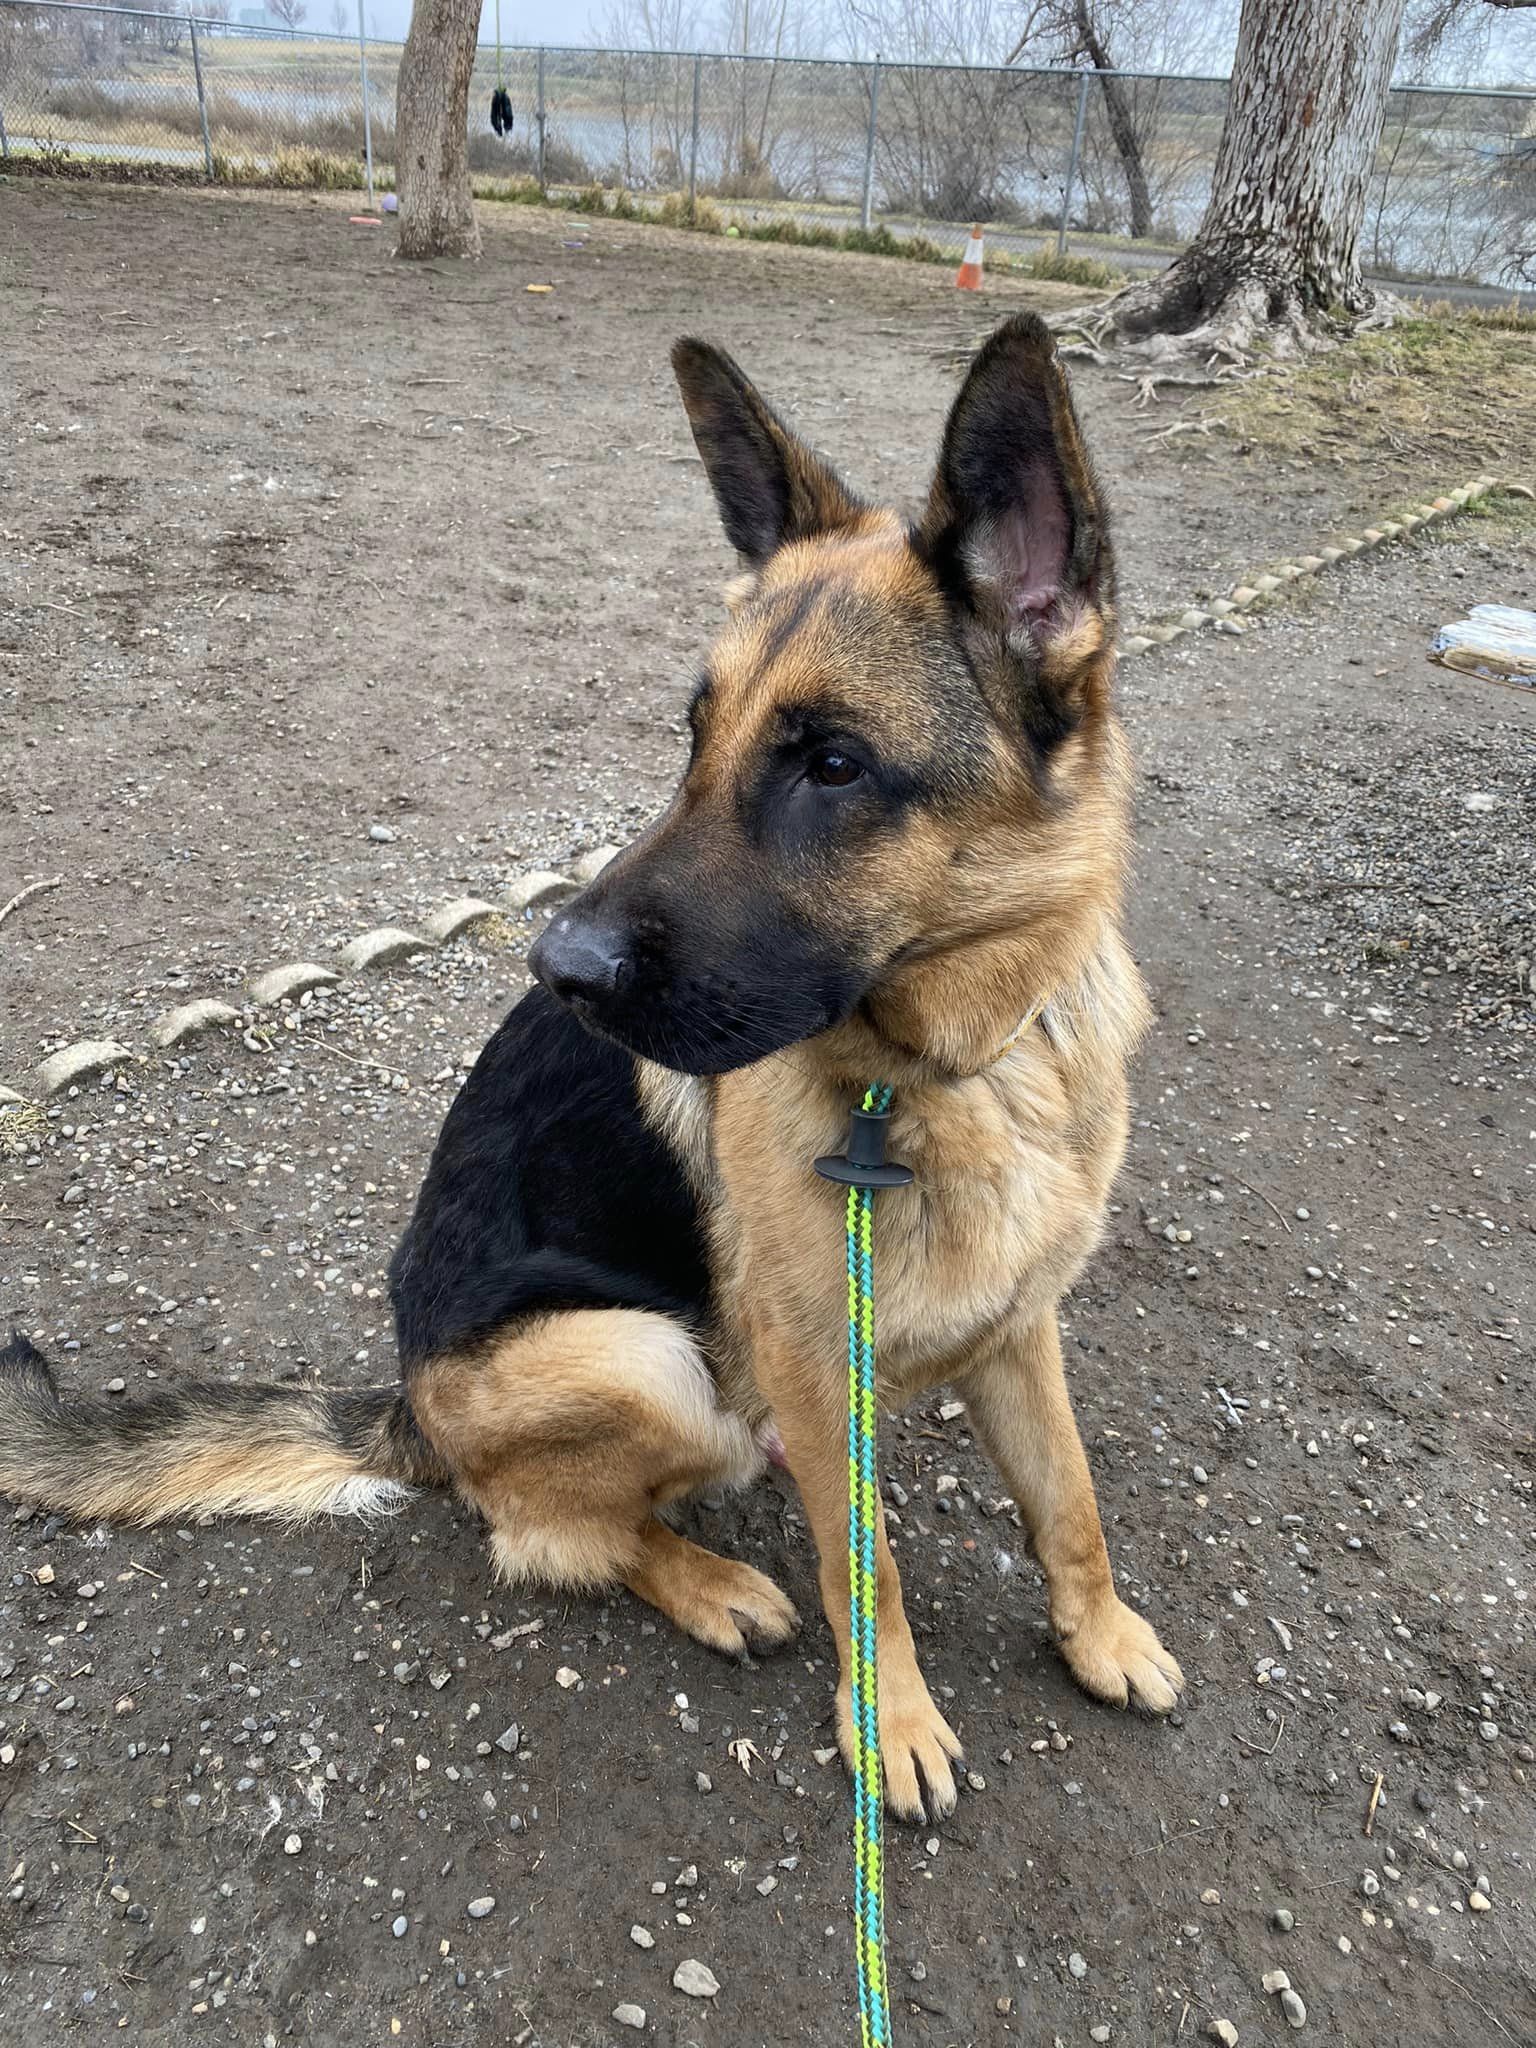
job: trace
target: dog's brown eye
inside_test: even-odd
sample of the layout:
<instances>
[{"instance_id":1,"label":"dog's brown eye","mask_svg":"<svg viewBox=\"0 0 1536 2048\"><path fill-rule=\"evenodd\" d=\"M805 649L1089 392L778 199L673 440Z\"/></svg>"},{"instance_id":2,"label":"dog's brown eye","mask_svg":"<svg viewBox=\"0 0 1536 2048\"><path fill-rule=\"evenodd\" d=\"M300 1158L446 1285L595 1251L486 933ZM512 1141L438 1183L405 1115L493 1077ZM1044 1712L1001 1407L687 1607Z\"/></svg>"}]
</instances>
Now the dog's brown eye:
<instances>
[{"instance_id":1,"label":"dog's brown eye","mask_svg":"<svg viewBox=\"0 0 1536 2048\"><path fill-rule=\"evenodd\" d=\"M847 755L835 749L824 749L811 757L807 772L812 781L824 786L843 787L859 779L865 771L859 763Z\"/></svg>"}]
</instances>

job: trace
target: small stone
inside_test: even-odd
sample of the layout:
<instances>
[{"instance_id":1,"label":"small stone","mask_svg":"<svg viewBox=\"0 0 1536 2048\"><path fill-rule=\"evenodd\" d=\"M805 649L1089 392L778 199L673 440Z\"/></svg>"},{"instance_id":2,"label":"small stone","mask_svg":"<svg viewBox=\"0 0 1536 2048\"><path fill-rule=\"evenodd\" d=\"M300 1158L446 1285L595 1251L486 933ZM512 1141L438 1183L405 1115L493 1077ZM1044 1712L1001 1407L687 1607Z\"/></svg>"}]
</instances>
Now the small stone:
<instances>
[{"instance_id":1,"label":"small stone","mask_svg":"<svg viewBox=\"0 0 1536 2048\"><path fill-rule=\"evenodd\" d=\"M649 1950L655 1947L655 1936L641 1924L637 1923L631 1926L629 1937L632 1943L637 1947L643 1950Z\"/></svg>"},{"instance_id":2,"label":"small stone","mask_svg":"<svg viewBox=\"0 0 1536 2048\"><path fill-rule=\"evenodd\" d=\"M1374 1898L1380 1893L1380 1880L1374 1871L1368 1870L1363 1873L1360 1883L1360 1892L1367 1898Z\"/></svg>"},{"instance_id":3,"label":"small stone","mask_svg":"<svg viewBox=\"0 0 1536 2048\"><path fill-rule=\"evenodd\" d=\"M1290 1989L1290 1981L1287 1973L1282 1968L1264 1973L1262 1980L1263 1989L1267 1995L1274 1995Z\"/></svg>"},{"instance_id":4,"label":"small stone","mask_svg":"<svg viewBox=\"0 0 1536 2048\"><path fill-rule=\"evenodd\" d=\"M1200 1893L1200 1903L1207 1905L1219 1905L1221 1901L1221 1895L1219 1890L1210 1888Z\"/></svg>"},{"instance_id":5,"label":"small stone","mask_svg":"<svg viewBox=\"0 0 1536 2048\"><path fill-rule=\"evenodd\" d=\"M710 1794L713 1790L713 1781L709 1774L701 1770L695 1773L695 1782L696 1790L701 1794Z\"/></svg>"},{"instance_id":6,"label":"small stone","mask_svg":"<svg viewBox=\"0 0 1536 2048\"><path fill-rule=\"evenodd\" d=\"M407 1917L403 1914L396 1917L392 1923L392 1934L397 1939L403 1937L408 1930L409 1923Z\"/></svg>"},{"instance_id":7,"label":"small stone","mask_svg":"<svg viewBox=\"0 0 1536 2048\"><path fill-rule=\"evenodd\" d=\"M297 1833L290 1833L285 1839L283 1846L285 1854L292 1856L299 1854L303 1847L302 1837Z\"/></svg>"},{"instance_id":8,"label":"small stone","mask_svg":"<svg viewBox=\"0 0 1536 2048\"><path fill-rule=\"evenodd\" d=\"M1236 2048L1240 2037L1237 2028L1230 2020L1223 2018L1215 2018L1208 2024L1206 2031L1208 2036L1222 2043L1224 2048Z\"/></svg>"},{"instance_id":9,"label":"small stone","mask_svg":"<svg viewBox=\"0 0 1536 2048\"><path fill-rule=\"evenodd\" d=\"M1483 1720L1479 1725L1479 1733L1482 1739L1490 1742L1498 1739L1500 1732L1498 1724L1490 1720Z\"/></svg>"},{"instance_id":10,"label":"small stone","mask_svg":"<svg viewBox=\"0 0 1536 2048\"><path fill-rule=\"evenodd\" d=\"M712 1998L718 1995L721 1987L718 1980L708 1967L696 1959L688 1958L680 1962L675 1969L672 1980L674 1987L692 1998Z\"/></svg>"},{"instance_id":11,"label":"small stone","mask_svg":"<svg viewBox=\"0 0 1536 2048\"><path fill-rule=\"evenodd\" d=\"M631 2001L624 2001L615 2007L611 2015L616 2024L639 2031L645 2027L647 2020L646 2010L641 2006Z\"/></svg>"},{"instance_id":12,"label":"small stone","mask_svg":"<svg viewBox=\"0 0 1536 2048\"><path fill-rule=\"evenodd\" d=\"M369 827L368 837L373 842L383 844L391 844L395 842L398 836L394 829L385 824L375 823Z\"/></svg>"},{"instance_id":13,"label":"small stone","mask_svg":"<svg viewBox=\"0 0 1536 2048\"><path fill-rule=\"evenodd\" d=\"M572 1668L567 1666L561 1666L555 1674L556 1683L563 1689L570 1689L580 1684L580 1674Z\"/></svg>"},{"instance_id":14,"label":"small stone","mask_svg":"<svg viewBox=\"0 0 1536 2048\"><path fill-rule=\"evenodd\" d=\"M1491 1901L1481 1890L1474 1890L1469 1894L1468 1905L1475 1912L1486 1912L1491 1910Z\"/></svg>"},{"instance_id":15,"label":"small stone","mask_svg":"<svg viewBox=\"0 0 1536 2048\"><path fill-rule=\"evenodd\" d=\"M1109 2025L1101 2023L1090 2028L1090 2040L1096 2043L1101 2044L1109 2042L1111 2038L1111 2029Z\"/></svg>"},{"instance_id":16,"label":"small stone","mask_svg":"<svg viewBox=\"0 0 1536 2048\"><path fill-rule=\"evenodd\" d=\"M1074 1951L1069 1955L1067 1967L1073 1978L1080 1980L1087 1975L1089 1966L1084 1958L1079 1952Z\"/></svg>"},{"instance_id":17,"label":"small stone","mask_svg":"<svg viewBox=\"0 0 1536 2048\"><path fill-rule=\"evenodd\" d=\"M1278 1931L1287 1932L1293 1931L1295 1924L1294 1914L1287 1908L1281 1907L1276 1909L1272 1915L1272 1924Z\"/></svg>"},{"instance_id":18,"label":"small stone","mask_svg":"<svg viewBox=\"0 0 1536 2048\"><path fill-rule=\"evenodd\" d=\"M1289 2025L1294 2029L1300 2030L1305 2027L1307 2018L1306 2007L1299 1994L1288 1988L1279 1995L1281 2008Z\"/></svg>"},{"instance_id":19,"label":"small stone","mask_svg":"<svg viewBox=\"0 0 1536 2048\"><path fill-rule=\"evenodd\" d=\"M467 1908L470 1919L479 1920L489 1915L495 1909L496 1901L494 1895L484 1895L470 1901Z\"/></svg>"},{"instance_id":20,"label":"small stone","mask_svg":"<svg viewBox=\"0 0 1536 2048\"><path fill-rule=\"evenodd\" d=\"M506 1754L513 1754L517 1751L520 1741L520 1727L514 1720L495 1739L495 1746Z\"/></svg>"}]
</instances>

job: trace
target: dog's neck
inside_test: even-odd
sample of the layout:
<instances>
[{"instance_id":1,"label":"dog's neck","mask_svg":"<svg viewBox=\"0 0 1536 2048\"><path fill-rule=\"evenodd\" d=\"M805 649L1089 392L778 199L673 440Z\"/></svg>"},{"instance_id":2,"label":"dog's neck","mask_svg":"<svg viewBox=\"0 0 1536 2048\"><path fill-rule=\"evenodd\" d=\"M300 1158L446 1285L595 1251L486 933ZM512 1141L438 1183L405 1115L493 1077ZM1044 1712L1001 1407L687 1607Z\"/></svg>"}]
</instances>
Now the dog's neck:
<instances>
[{"instance_id":1,"label":"dog's neck","mask_svg":"<svg viewBox=\"0 0 1536 2048\"><path fill-rule=\"evenodd\" d=\"M818 1069L838 1089L856 1088L879 1078L899 1090L921 1080L957 1080L982 1074L1007 1055L1038 1021L1048 1005L1075 1010L1101 959L1122 946L1114 917L1101 911L1067 936L1058 930L1034 939L1017 932L907 962L871 995L852 1019L810 1043Z\"/></svg>"}]
</instances>

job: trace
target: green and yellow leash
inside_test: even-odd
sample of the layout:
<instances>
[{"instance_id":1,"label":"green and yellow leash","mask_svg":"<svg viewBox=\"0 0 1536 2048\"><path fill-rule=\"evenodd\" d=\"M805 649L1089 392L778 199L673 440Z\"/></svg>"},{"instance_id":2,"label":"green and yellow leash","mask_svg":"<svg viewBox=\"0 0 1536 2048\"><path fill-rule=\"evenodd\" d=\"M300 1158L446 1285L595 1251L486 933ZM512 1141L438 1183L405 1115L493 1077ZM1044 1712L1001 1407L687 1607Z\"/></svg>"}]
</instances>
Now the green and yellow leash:
<instances>
[{"instance_id":1,"label":"green and yellow leash","mask_svg":"<svg viewBox=\"0 0 1536 2048\"><path fill-rule=\"evenodd\" d=\"M892 2040L885 1949L882 1837L883 1791L878 1718L877 1598L878 1485L876 1463L877 1428L872 1225L874 1191L911 1182L911 1170L884 1157L892 1089L879 1082L866 1091L861 1107L852 1113L848 1152L815 1160L818 1174L847 1187L846 1242L848 1288L850 1673L854 1796L854 1909L861 2048L888 2048Z\"/></svg>"}]
</instances>

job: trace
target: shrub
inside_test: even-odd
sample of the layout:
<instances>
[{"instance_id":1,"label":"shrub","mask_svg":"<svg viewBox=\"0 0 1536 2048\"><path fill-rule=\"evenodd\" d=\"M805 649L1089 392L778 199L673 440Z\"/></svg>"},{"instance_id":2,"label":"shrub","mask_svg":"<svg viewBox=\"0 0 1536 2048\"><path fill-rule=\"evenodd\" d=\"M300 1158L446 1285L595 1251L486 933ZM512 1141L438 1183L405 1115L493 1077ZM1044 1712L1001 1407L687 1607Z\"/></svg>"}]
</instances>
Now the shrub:
<instances>
[{"instance_id":1,"label":"shrub","mask_svg":"<svg viewBox=\"0 0 1536 2048\"><path fill-rule=\"evenodd\" d=\"M1007 267L1037 280L1077 285L1097 289L1115 286L1124 281L1121 274L1105 263L1090 257L1059 253L1053 249L1043 248L1034 251L1026 258L1008 260Z\"/></svg>"}]
</instances>

